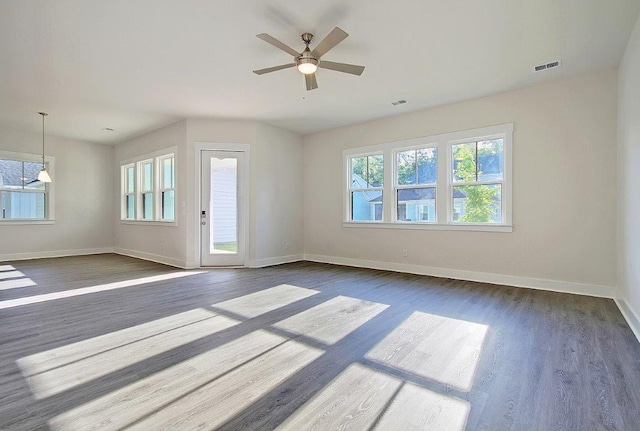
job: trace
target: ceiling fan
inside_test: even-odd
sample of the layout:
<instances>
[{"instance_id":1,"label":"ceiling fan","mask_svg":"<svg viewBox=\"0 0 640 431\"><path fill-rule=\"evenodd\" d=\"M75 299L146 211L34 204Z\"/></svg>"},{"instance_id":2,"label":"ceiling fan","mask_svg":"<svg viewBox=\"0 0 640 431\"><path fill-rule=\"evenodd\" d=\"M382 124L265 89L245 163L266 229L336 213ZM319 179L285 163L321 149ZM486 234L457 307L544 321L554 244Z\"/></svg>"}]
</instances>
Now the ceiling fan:
<instances>
[{"instance_id":1,"label":"ceiling fan","mask_svg":"<svg viewBox=\"0 0 640 431\"><path fill-rule=\"evenodd\" d=\"M305 49L300 53L266 33L258 34L257 37L274 46L288 53L294 57L294 62L286 64L258 70L254 70L253 72L260 75L297 66L298 70L304 74L307 91L318 88L315 73L318 67L360 76L366 67L356 65L320 60L321 57L346 38L348 34L340 28L335 27L312 51L309 46L314 36L310 33L305 33L300 36L306 45Z\"/></svg>"}]
</instances>

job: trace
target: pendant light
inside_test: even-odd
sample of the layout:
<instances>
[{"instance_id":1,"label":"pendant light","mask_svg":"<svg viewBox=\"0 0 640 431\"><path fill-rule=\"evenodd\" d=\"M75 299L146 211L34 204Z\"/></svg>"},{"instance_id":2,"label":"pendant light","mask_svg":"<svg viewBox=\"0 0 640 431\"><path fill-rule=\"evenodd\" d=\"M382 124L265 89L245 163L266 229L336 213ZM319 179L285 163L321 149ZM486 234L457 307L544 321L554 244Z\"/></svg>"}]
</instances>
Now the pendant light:
<instances>
[{"instance_id":1,"label":"pendant light","mask_svg":"<svg viewBox=\"0 0 640 431\"><path fill-rule=\"evenodd\" d=\"M48 114L44 112L38 112L42 117L42 168L38 175L37 179L44 183L48 183L52 182L51 178L47 171L45 163L45 137L44 124L45 118Z\"/></svg>"}]
</instances>

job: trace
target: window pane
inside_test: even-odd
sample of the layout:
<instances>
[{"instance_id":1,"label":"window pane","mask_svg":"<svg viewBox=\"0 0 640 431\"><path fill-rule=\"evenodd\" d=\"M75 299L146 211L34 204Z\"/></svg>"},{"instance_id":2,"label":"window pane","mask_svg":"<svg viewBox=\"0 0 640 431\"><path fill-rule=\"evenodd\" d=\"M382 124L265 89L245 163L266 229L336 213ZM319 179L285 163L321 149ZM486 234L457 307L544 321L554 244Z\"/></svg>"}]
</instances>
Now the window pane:
<instances>
[{"instance_id":1,"label":"window pane","mask_svg":"<svg viewBox=\"0 0 640 431\"><path fill-rule=\"evenodd\" d=\"M174 214L175 209L174 202L174 198L175 192L172 190L162 192L162 220L174 220L175 215Z\"/></svg>"},{"instance_id":2,"label":"window pane","mask_svg":"<svg viewBox=\"0 0 640 431\"><path fill-rule=\"evenodd\" d=\"M397 185L409 185L416 184L416 150L408 150L408 151L397 152L396 164L397 176Z\"/></svg>"},{"instance_id":3,"label":"window pane","mask_svg":"<svg viewBox=\"0 0 640 431\"><path fill-rule=\"evenodd\" d=\"M370 190L368 191L356 191L352 192L352 215L351 219L354 221L373 221L375 220L382 221L382 201L383 193L379 190Z\"/></svg>"},{"instance_id":4,"label":"window pane","mask_svg":"<svg viewBox=\"0 0 640 431\"><path fill-rule=\"evenodd\" d=\"M480 141L477 144L478 181L488 181L503 180L503 139L494 139L496 140Z\"/></svg>"},{"instance_id":5,"label":"window pane","mask_svg":"<svg viewBox=\"0 0 640 431\"><path fill-rule=\"evenodd\" d=\"M127 195L126 198L126 218L129 219L135 219L135 196L133 195Z\"/></svg>"},{"instance_id":6,"label":"window pane","mask_svg":"<svg viewBox=\"0 0 640 431\"><path fill-rule=\"evenodd\" d=\"M25 181L28 181L23 172L23 163L19 161L0 159L0 186L4 189L15 189L22 188ZM37 178L37 172L36 175L33 179Z\"/></svg>"},{"instance_id":7,"label":"window pane","mask_svg":"<svg viewBox=\"0 0 640 431\"><path fill-rule=\"evenodd\" d=\"M147 192L142 195L142 201L143 219L148 220L152 220L153 218L153 192Z\"/></svg>"},{"instance_id":8,"label":"window pane","mask_svg":"<svg viewBox=\"0 0 640 431\"><path fill-rule=\"evenodd\" d=\"M142 164L142 176L143 174L142 183L142 191L153 191L153 162L147 162Z\"/></svg>"},{"instance_id":9,"label":"window pane","mask_svg":"<svg viewBox=\"0 0 640 431\"><path fill-rule=\"evenodd\" d=\"M452 145L453 161L453 182L464 182L477 181L476 150L476 143L470 143L466 144Z\"/></svg>"},{"instance_id":10,"label":"window pane","mask_svg":"<svg viewBox=\"0 0 640 431\"><path fill-rule=\"evenodd\" d=\"M45 219L45 193L23 192L0 192L0 210L2 219Z\"/></svg>"},{"instance_id":11,"label":"window pane","mask_svg":"<svg viewBox=\"0 0 640 431\"><path fill-rule=\"evenodd\" d=\"M368 156L368 180L367 180L371 187L380 187L383 185L384 171L384 160L383 155L376 155L372 156Z\"/></svg>"},{"instance_id":12,"label":"window pane","mask_svg":"<svg viewBox=\"0 0 640 431\"><path fill-rule=\"evenodd\" d=\"M493 185L480 185L458 186L453 186L453 221L465 223L502 223L502 215L501 184Z\"/></svg>"},{"instance_id":13,"label":"window pane","mask_svg":"<svg viewBox=\"0 0 640 431\"><path fill-rule=\"evenodd\" d=\"M417 150L417 168L418 184L433 184L437 182L437 148L425 148Z\"/></svg>"},{"instance_id":14,"label":"window pane","mask_svg":"<svg viewBox=\"0 0 640 431\"><path fill-rule=\"evenodd\" d=\"M174 188L174 158L172 157L163 159L162 163L163 181L163 189L169 189Z\"/></svg>"},{"instance_id":15,"label":"window pane","mask_svg":"<svg viewBox=\"0 0 640 431\"><path fill-rule=\"evenodd\" d=\"M126 193L134 193L135 191L135 170L133 166L131 166L126 168L126 176L127 184Z\"/></svg>"},{"instance_id":16,"label":"window pane","mask_svg":"<svg viewBox=\"0 0 640 431\"><path fill-rule=\"evenodd\" d=\"M367 179L367 157L356 157L351 159L352 186L352 188L368 188Z\"/></svg>"},{"instance_id":17,"label":"window pane","mask_svg":"<svg viewBox=\"0 0 640 431\"><path fill-rule=\"evenodd\" d=\"M435 187L419 188L401 189L397 190L397 221L424 222L435 222Z\"/></svg>"}]
</instances>

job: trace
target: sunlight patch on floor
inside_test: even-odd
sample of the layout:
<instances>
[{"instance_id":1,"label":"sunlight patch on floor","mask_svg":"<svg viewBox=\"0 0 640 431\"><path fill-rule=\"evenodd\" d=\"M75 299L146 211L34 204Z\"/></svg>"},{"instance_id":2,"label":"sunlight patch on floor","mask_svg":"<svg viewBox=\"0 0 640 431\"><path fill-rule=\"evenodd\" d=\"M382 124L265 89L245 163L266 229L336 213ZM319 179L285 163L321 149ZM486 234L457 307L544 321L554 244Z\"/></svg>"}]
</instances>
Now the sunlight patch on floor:
<instances>
[{"instance_id":1,"label":"sunlight patch on floor","mask_svg":"<svg viewBox=\"0 0 640 431\"><path fill-rule=\"evenodd\" d=\"M6 271L15 270L16 268L14 266L10 265L0 265L0 271Z\"/></svg>"},{"instance_id":2,"label":"sunlight patch on floor","mask_svg":"<svg viewBox=\"0 0 640 431\"><path fill-rule=\"evenodd\" d=\"M267 351L287 342L286 338L262 330L258 330L196 356L111 393L91 401L51 419L48 424L52 430L71 430L82 429L105 430L118 430L138 422L144 422L147 417L151 416L181 400L200 388L212 383L222 375L250 361ZM233 387L235 383L231 382L229 386Z\"/></svg>"},{"instance_id":3,"label":"sunlight patch on floor","mask_svg":"<svg viewBox=\"0 0 640 431\"><path fill-rule=\"evenodd\" d=\"M46 294L32 296L4 301L0 301L0 309L4 309L66 298L84 295L140 285L158 282L200 274L204 273L204 271L185 271L141 278L81 288L68 290Z\"/></svg>"},{"instance_id":4,"label":"sunlight patch on floor","mask_svg":"<svg viewBox=\"0 0 640 431\"><path fill-rule=\"evenodd\" d=\"M319 293L318 291L285 284L222 302L211 305L218 309L224 310L248 318L252 318L282 307L292 303Z\"/></svg>"},{"instance_id":5,"label":"sunlight patch on floor","mask_svg":"<svg viewBox=\"0 0 640 431\"><path fill-rule=\"evenodd\" d=\"M25 274L19 271L15 270L16 271L8 271L0 272L0 280L4 280L8 279L15 278L25 277Z\"/></svg>"},{"instance_id":6,"label":"sunlight patch on floor","mask_svg":"<svg viewBox=\"0 0 640 431\"><path fill-rule=\"evenodd\" d=\"M339 296L274 324L274 327L317 340L328 345L333 344L340 340L386 309L389 305L343 296Z\"/></svg>"},{"instance_id":7,"label":"sunlight patch on floor","mask_svg":"<svg viewBox=\"0 0 640 431\"><path fill-rule=\"evenodd\" d=\"M374 429L380 431L424 430L435 431L465 431L470 409L470 402L435 392L421 386L407 382L402 387Z\"/></svg>"},{"instance_id":8,"label":"sunlight patch on floor","mask_svg":"<svg viewBox=\"0 0 640 431\"><path fill-rule=\"evenodd\" d=\"M38 284L29 278L19 278L17 279L12 279L4 280L0 281L0 290L6 290L18 288L34 286Z\"/></svg>"},{"instance_id":9,"label":"sunlight patch on floor","mask_svg":"<svg viewBox=\"0 0 640 431\"><path fill-rule=\"evenodd\" d=\"M414 312L366 355L367 359L447 385L466 392L471 389L488 326L481 324L419 312Z\"/></svg>"},{"instance_id":10,"label":"sunlight patch on floor","mask_svg":"<svg viewBox=\"0 0 640 431\"><path fill-rule=\"evenodd\" d=\"M19 359L17 362L36 399L49 397L94 380L157 355L179 347L233 326L241 322L205 310L197 309L185 313L136 326Z\"/></svg>"},{"instance_id":11,"label":"sunlight patch on floor","mask_svg":"<svg viewBox=\"0 0 640 431\"><path fill-rule=\"evenodd\" d=\"M402 384L402 380L398 378L372 369L360 364L352 364L322 390L287 419L277 430L296 431L306 429L344 430L348 429L359 430L366 430L371 427Z\"/></svg>"}]
</instances>

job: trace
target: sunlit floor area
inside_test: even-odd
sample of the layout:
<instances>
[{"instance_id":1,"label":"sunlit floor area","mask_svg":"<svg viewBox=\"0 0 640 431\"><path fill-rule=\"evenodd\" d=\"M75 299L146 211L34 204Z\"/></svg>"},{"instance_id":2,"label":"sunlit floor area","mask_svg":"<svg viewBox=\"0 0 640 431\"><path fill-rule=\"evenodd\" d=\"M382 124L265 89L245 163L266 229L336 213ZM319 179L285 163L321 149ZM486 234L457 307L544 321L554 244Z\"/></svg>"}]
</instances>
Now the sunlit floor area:
<instances>
[{"instance_id":1,"label":"sunlit floor area","mask_svg":"<svg viewBox=\"0 0 640 431\"><path fill-rule=\"evenodd\" d=\"M640 346L612 300L413 275L304 262L257 269L182 270L121 256L112 254L0 263L0 430L276 430L441 430L640 430Z\"/></svg>"}]
</instances>

